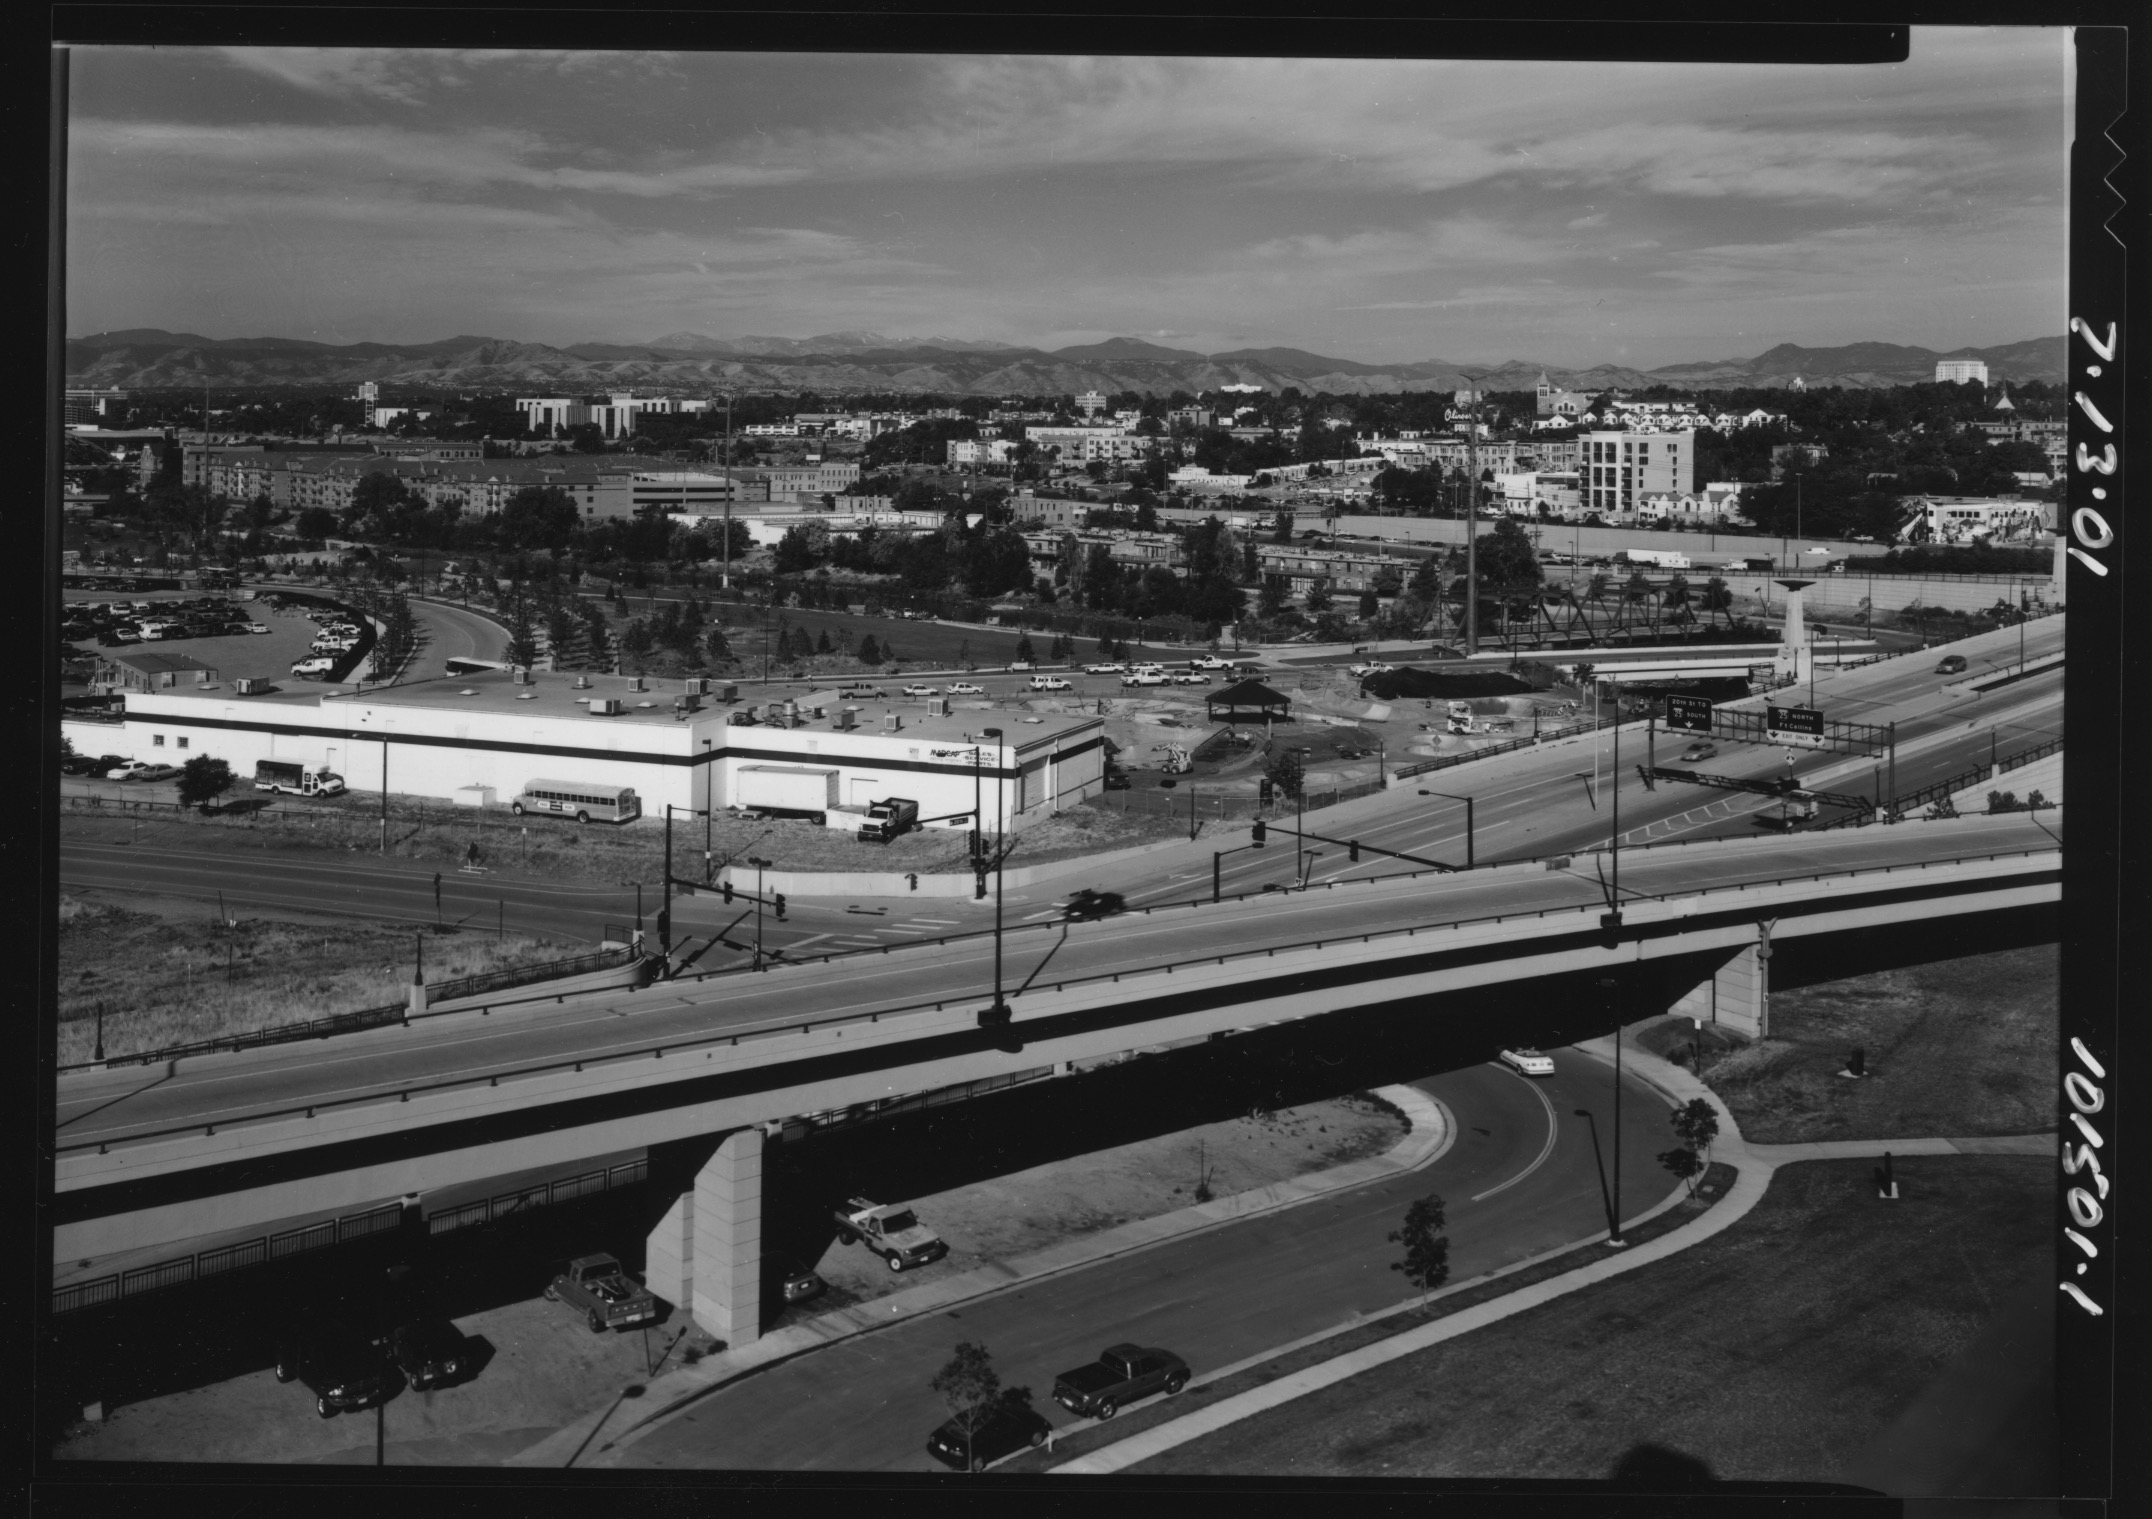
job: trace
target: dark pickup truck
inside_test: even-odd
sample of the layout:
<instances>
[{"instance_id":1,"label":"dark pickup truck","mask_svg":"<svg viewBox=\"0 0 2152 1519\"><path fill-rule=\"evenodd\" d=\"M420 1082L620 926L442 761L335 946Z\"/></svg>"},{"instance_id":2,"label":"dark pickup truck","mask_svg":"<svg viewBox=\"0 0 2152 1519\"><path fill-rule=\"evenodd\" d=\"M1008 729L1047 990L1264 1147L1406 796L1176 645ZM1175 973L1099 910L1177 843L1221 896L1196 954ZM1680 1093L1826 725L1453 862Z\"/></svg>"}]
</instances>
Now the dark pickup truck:
<instances>
[{"instance_id":1,"label":"dark pickup truck","mask_svg":"<svg viewBox=\"0 0 2152 1519\"><path fill-rule=\"evenodd\" d=\"M1189 1379L1190 1371L1184 1360L1169 1351L1124 1343L1107 1348L1096 1362L1057 1375L1053 1396L1064 1408L1081 1417L1112 1418L1120 1407L1162 1390L1169 1395L1178 1393Z\"/></svg>"}]
</instances>

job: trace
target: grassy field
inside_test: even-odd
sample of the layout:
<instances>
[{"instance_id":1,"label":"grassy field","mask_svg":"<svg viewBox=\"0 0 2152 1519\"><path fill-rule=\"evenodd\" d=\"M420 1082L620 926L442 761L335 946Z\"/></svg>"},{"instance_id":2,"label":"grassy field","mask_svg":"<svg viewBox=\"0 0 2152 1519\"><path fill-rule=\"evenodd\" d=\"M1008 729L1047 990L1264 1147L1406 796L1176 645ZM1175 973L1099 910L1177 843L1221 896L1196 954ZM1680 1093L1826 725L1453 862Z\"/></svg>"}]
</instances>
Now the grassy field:
<instances>
[{"instance_id":1,"label":"grassy field","mask_svg":"<svg viewBox=\"0 0 2152 1519\"><path fill-rule=\"evenodd\" d=\"M389 852L396 857L460 866L475 843L481 863L497 869L608 883L654 883L662 873L663 828L651 819L623 828L514 818L415 798L390 798ZM159 813L140 822L79 812L62 814L69 837L192 847L375 853L381 838L378 798L352 797L246 814ZM863 843L850 834L800 821L741 822L713 819L709 841L716 866L753 853L786 870L959 873L969 869L969 834L966 830L922 829L880 846ZM1086 804L1026 821L1014 833L1009 869L1186 836L1186 818L1121 812L1113 805ZM700 874L705 833L698 824L675 820L675 871L683 876Z\"/></svg>"},{"instance_id":2,"label":"grassy field","mask_svg":"<svg viewBox=\"0 0 2152 1519\"><path fill-rule=\"evenodd\" d=\"M2055 1123L2059 950L2051 945L2010 950L1862 976L1772 995L1770 1038L1713 1057L1707 1050L1704 1078L1725 1101L1747 1139L1768 1144L1843 1138L1988 1135L2045 1131ZM1640 1041L1663 1054L1670 1040L1687 1040L1689 1023L1679 1018L1645 1031ZM1837 1075L1856 1045L1865 1051L1868 1075L1859 1081Z\"/></svg>"},{"instance_id":3,"label":"grassy field","mask_svg":"<svg viewBox=\"0 0 2152 1519\"><path fill-rule=\"evenodd\" d=\"M1638 1445L1656 1444L1703 1463L1718 1479L1830 1482L1987 1323L2000 1290L2040 1279L2050 1266L2051 1163L2032 1157L1953 1157L1900 1160L1901 1202L1883 1205L1873 1197L1867 1160L1783 1167L1759 1207L1729 1229L1687 1251L1232 1425L1131 1468L1140 1475L1474 1478L1604 1478Z\"/></svg>"},{"instance_id":4,"label":"grassy field","mask_svg":"<svg viewBox=\"0 0 2152 1519\"><path fill-rule=\"evenodd\" d=\"M409 932L337 919L285 920L247 917L230 926L196 903L145 912L86 895L61 897L59 911L58 1063L78 1063L92 1059L99 1007L107 1056L156 1048L395 1002L404 996L413 970L414 940ZM428 936L425 967L430 983L507 966L563 958L578 948L520 934L503 939L474 935Z\"/></svg>"}]
</instances>

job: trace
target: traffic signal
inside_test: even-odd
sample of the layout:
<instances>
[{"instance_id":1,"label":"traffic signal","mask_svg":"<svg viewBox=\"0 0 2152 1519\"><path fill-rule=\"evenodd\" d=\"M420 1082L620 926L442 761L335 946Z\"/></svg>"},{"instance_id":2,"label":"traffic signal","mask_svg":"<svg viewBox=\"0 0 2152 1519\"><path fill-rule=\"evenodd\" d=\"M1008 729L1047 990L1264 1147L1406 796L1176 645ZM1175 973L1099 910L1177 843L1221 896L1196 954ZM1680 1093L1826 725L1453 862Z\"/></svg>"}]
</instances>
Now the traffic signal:
<instances>
[{"instance_id":1,"label":"traffic signal","mask_svg":"<svg viewBox=\"0 0 2152 1519\"><path fill-rule=\"evenodd\" d=\"M724 903L731 904L734 898L734 887L729 880L722 883L721 890Z\"/></svg>"},{"instance_id":2,"label":"traffic signal","mask_svg":"<svg viewBox=\"0 0 2152 1519\"><path fill-rule=\"evenodd\" d=\"M1636 766L1637 772L1647 791L1655 791L1656 782L1651 772L1644 765L1640 764Z\"/></svg>"},{"instance_id":3,"label":"traffic signal","mask_svg":"<svg viewBox=\"0 0 2152 1519\"><path fill-rule=\"evenodd\" d=\"M1359 859L1359 845L1356 839L1348 842L1348 858L1350 863L1357 863Z\"/></svg>"},{"instance_id":4,"label":"traffic signal","mask_svg":"<svg viewBox=\"0 0 2152 1519\"><path fill-rule=\"evenodd\" d=\"M1252 846L1261 848L1265 842L1267 827L1263 820L1258 819L1254 822L1252 832Z\"/></svg>"},{"instance_id":5,"label":"traffic signal","mask_svg":"<svg viewBox=\"0 0 2152 1519\"><path fill-rule=\"evenodd\" d=\"M779 920L784 920L786 899L782 893L777 893L772 896L775 915Z\"/></svg>"}]
</instances>

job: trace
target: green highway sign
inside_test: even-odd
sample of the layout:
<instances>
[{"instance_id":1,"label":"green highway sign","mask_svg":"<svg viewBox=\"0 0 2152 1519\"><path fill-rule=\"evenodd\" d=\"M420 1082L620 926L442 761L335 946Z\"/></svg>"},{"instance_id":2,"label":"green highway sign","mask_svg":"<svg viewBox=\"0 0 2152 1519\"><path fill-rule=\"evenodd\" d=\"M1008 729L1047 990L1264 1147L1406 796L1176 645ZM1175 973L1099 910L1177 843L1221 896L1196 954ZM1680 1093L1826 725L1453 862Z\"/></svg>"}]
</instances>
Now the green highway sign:
<instances>
[{"instance_id":1,"label":"green highway sign","mask_svg":"<svg viewBox=\"0 0 2152 1519\"><path fill-rule=\"evenodd\" d=\"M1769 742L1820 748L1823 743L1823 715L1819 708L1766 706L1766 737Z\"/></svg>"},{"instance_id":2,"label":"green highway sign","mask_svg":"<svg viewBox=\"0 0 2152 1519\"><path fill-rule=\"evenodd\" d=\"M1713 725L1713 704L1706 698L1690 695L1670 694L1666 697L1667 709L1667 726L1671 730L1711 733Z\"/></svg>"}]
</instances>

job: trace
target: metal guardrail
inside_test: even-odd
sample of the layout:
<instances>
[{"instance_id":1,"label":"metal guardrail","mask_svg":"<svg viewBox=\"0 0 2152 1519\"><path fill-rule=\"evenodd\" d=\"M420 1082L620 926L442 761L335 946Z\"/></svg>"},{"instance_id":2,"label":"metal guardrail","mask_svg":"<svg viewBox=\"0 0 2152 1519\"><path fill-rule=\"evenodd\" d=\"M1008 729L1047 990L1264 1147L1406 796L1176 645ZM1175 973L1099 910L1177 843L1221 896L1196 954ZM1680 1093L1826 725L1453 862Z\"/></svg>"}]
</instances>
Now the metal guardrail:
<instances>
[{"instance_id":1,"label":"metal guardrail","mask_svg":"<svg viewBox=\"0 0 2152 1519\"><path fill-rule=\"evenodd\" d=\"M59 1315L245 1269L403 1228L404 1210L400 1203L392 1203L54 1289L50 1311ZM646 1158L475 1201L426 1216L428 1236L491 1223L540 1207L550 1206L640 1183L648 1175Z\"/></svg>"},{"instance_id":2,"label":"metal guardrail","mask_svg":"<svg viewBox=\"0 0 2152 1519\"><path fill-rule=\"evenodd\" d=\"M1881 811L1901 814L1913 808L1924 806L1953 795L1988 778L2004 774L2062 750L2063 738L2057 737L1988 766L1978 766L1957 775L1890 799ZM1813 832L1848 826L1862 826L1869 819L1864 816L1845 816L1803 831Z\"/></svg>"},{"instance_id":3,"label":"metal guardrail","mask_svg":"<svg viewBox=\"0 0 2152 1519\"><path fill-rule=\"evenodd\" d=\"M311 1040L407 1022L412 1017L407 1003L394 1003L204 1040L58 1067L63 1072L155 1063L197 1055ZM603 949L567 959L507 968L428 986L429 998L440 1000L459 999L628 965L642 956L632 944L618 948Z\"/></svg>"},{"instance_id":4,"label":"metal guardrail","mask_svg":"<svg viewBox=\"0 0 2152 1519\"><path fill-rule=\"evenodd\" d=\"M625 1052L565 1058L504 1073L454 1077L248 1114L235 1122L242 1126L302 1116L309 1118L328 1108L409 1101L411 1096L484 1085L497 1089L502 1081L582 1071L589 1066L614 1066L699 1049L815 1031L820 1028L877 1023L892 1016L943 1010L952 1003L969 1006L981 998L967 994L821 1018L792 1019L769 1025L749 1025L707 1034L693 1035ZM1175 970L1244 959L1274 958L1277 953L1441 932L1526 918L1545 919L1552 915L1598 915L1603 903L1513 912L1356 934L1348 933L1119 971L1072 977L1050 983L1051 991L1102 982L1118 983L1141 976L1171 975ZM1890 865L1838 871L1815 871L1674 893L1648 893L1631 888L1623 893L1627 903L1672 901L1799 882L1927 871L1931 864L1957 865L2051 853L2044 847L1987 853L1907 866ZM116 1141L85 1141L55 1146L55 1155L95 1150L105 1154L113 1143L128 1145L192 1134L214 1135L218 1124L192 1122L126 1136ZM955 939L989 937L992 929L974 933L816 957L821 962L935 943L944 945ZM1324 882L1323 889L1378 884L1428 872ZM1181 903L1153 905L1134 910L1146 916L1158 911L1191 909L1210 904L1208 897ZM700 975L692 979L763 973L744 966ZM1008 933L1059 929L1061 924L1041 923L1004 931ZM1245 893L1243 897L1270 893Z\"/></svg>"}]
</instances>

